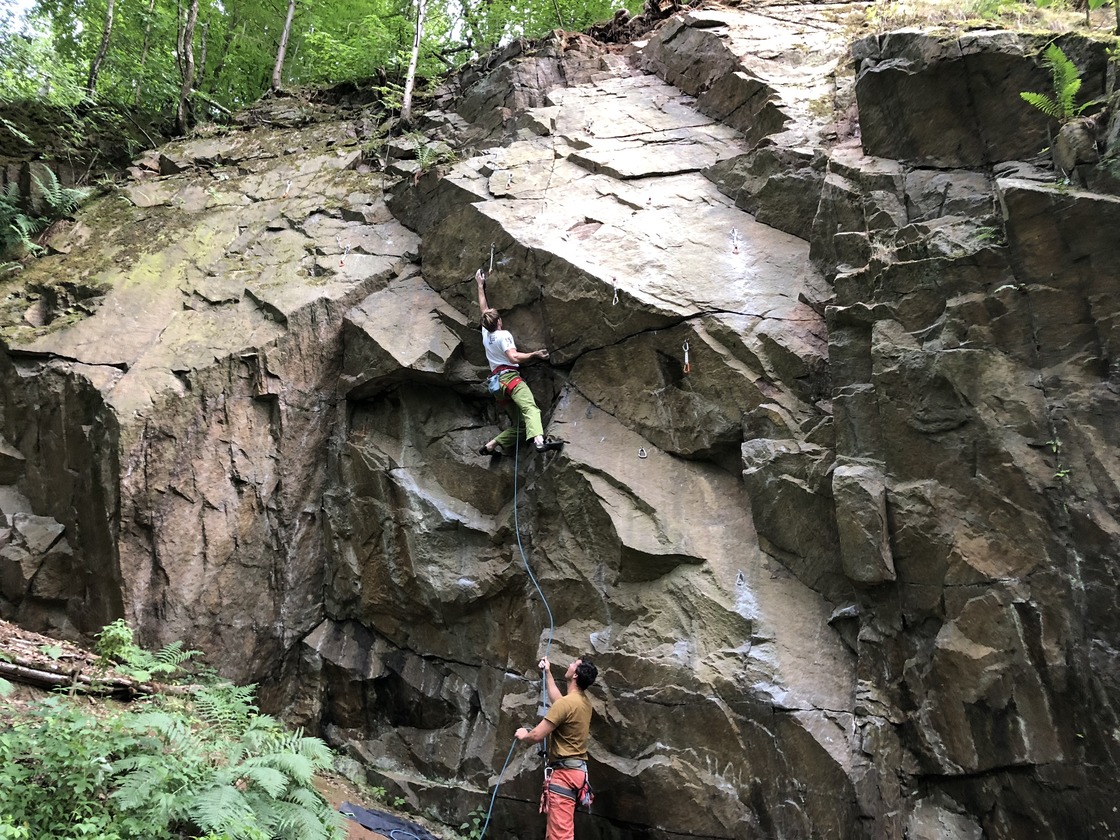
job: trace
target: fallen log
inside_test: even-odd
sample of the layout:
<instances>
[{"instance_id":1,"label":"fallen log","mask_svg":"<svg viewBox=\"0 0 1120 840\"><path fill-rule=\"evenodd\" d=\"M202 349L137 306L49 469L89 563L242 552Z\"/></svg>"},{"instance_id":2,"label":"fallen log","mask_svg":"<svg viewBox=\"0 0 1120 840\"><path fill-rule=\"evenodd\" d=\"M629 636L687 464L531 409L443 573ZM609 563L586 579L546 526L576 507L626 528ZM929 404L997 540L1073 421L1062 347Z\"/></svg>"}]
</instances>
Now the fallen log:
<instances>
[{"instance_id":1,"label":"fallen log","mask_svg":"<svg viewBox=\"0 0 1120 840\"><path fill-rule=\"evenodd\" d=\"M150 696L160 694L182 695L196 693L204 687L196 684L186 685L173 685L139 681L127 677L90 674L51 668L42 664L32 665L16 662L0 661L0 676L13 681L44 688L65 688L96 696L110 696L126 700L141 696Z\"/></svg>"}]
</instances>

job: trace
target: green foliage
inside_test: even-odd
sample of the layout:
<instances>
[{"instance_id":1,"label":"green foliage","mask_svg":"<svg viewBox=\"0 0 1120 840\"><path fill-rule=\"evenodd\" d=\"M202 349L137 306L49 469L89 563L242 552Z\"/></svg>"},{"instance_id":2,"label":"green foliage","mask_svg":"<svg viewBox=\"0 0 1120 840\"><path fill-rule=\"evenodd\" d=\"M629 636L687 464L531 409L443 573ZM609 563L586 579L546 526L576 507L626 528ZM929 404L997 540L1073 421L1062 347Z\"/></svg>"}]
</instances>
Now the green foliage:
<instances>
[{"instance_id":1,"label":"green foliage","mask_svg":"<svg viewBox=\"0 0 1120 840\"><path fill-rule=\"evenodd\" d=\"M970 0L965 5L965 11L969 16L987 20L996 20L1006 8L1018 5L1018 0Z\"/></svg>"},{"instance_id":2,"label":"green foliage","mask_svg":"<svg viewBox=\"0 0 1120 840\"><path fill-rule=\"evenodd\" d=\"M454 153L443 144L429 142L427 138L420 132L406 132L404 137L414 149L414 153L421 172L425 173L438 164L454 159Z\"/></svg>"},{"instance_id":3,"label":"green foliage","mask_svg":"<svg viewBox=\"0 0 1120 840\"><path fill-rule=\"evenodd\" d=\"M19 21L10 10L0 12L0 100L40 100L71 105L87 99L138 108L149 113L165 112L176 104L182 82L177 41L187 3L176 0L118 0L107 51L91 98L85 90L90 67L100 45L107 0L36 0L29 17ZM415 0L298 0L283 75L284 87L378 78L395 82L402 81L415 31ZM232 110L255 102L269 87L287 4L261 0L200 0L193 48L198 70L193 84L199 95L192 98L198 120L221 115L210 103ZM480 0L431 0L423 28L418 77L431 79L452 67L520 37L537 38L558 27L575 31L611 17L619 3L610 0L528 0L514 4ZM626 0L630 13L640 12L644 0Z\"/></svg>"},{"instance_id":4,"label":"green foliage","mask_svg":"<svg viewBox=\"0 0 1120 840\"><path fill-rule=\"evenodd\" d=\"M7 102L36 99L56 104L71 104L81 100L80 71L60 56L55 48L53 38L34 21L25 27L19 27L11 9L0 10L0 102Z\"/></svg>"},{"instance_id":5,"label":"green foliage","mask_svg":"<svg viewBox=\"0 0 1120 840\"><path fill-rule=\"evenodd\" d=\"M232 686L211 687L194 699L195 726L162 708L133 717L128 726L137 737L152 746L152 751L117 762L119 788L111 795L125 813L156 810L157 822L195 825L211 833L221 832L233 840L327 840L335 835L339 819L311 785L315 771L328 769L331 755L321 740L290 733L271 717L257 714L250 701L251 691Z\"/></svg>"},{"instance_id":6,"label":"green foliage","mask_svg":"<svg viewBox=\"0 0 1120 840\"><path fill-rule=\"evenodd\" d=\"M40 179L37 175L32 177L42 209L41 214L35 214L23 208L17 184L12 181L0 195L0 256L17 255L21 252L34 254L42 250L33 240L33 236L43 230L53 222L70 215L89 194L88 190L77 188L63 188L52 170L45 169L46 179Z\"/></svg>"},{"instance_id":7,"label":"green foliage","mask_svg":"<svg viewBox=\"0 0 1120 840\"><path fill-rule=\"evenodd\" d=\"M97 716L68 698L51 697L22 712L12 712L12 722L0 734L0 839L33 838L120 840L162 840L202 834L214 840L332 840L340 836L340 818L312 786L314 774L330 767L331 754L321 740L287 730L272 718L257 713L251 688L216 683L191 696L161 697L125 706L103 706ZM117 657L135 657L128 626L116 621L99 634L99 645Z\"/></svg>"},{"instance_id":8,"label":"green foliage","mask_svg":"<svg viewBox=\"0 0 1120 840\"><path fill-rule=\"evenodd\" d=\"M465 840L480 840L483 834L483 830L485 826L486 812L483 808L475 808L469 813L467 819L459 826L458 835Z\"/></svg>"},{"instance_id":9,"label":"green foliage","mask_svg":"<svg viewBox=\"0 0 1120 840\"><path fill-rule=\"evenodd\" d=\"M118 721L97 720L79 707L60 698L48 698L0 733L0 790L5 791L0 807L0 825L26 828L31 837L64 840L86 836L100 837L104 840L139 840L147 835L131 820L121 820L98 804L110 791L111 756L132 749L132 740ZM152 834L152 840L166 836Z\"/></svg>"},{"instance_id":10,"label":"green foliage","mask_svg":"<svg viewBox=\"0 0 1120 840\"><path fill-rule=\"evenodd\" d=\"M1056 44L1051 43L1044 53L1043 64L1051 73L1053 96L1034 92L1020 92L1021 98L1047 115L1057 120L1063 125L1078 117L1088 107L1095 103L1074 104L1082 83L1079 71L1074 64Z\"/></svg>"},{"instance_id":11,"label":"green foliage","mask_svg":"<svg viewBox=\"0 0 1120 840\"><path fill-rule=\"evenodd\" d=\"M639 13L645 4L640 0L628 0L622 4L608 0L536 0L519 4L494 3L487 0L456 0L464 34L476 51L481 53L502 45L517 37L538 38L557 28L580 32L595 23L610 19L621 4L632 14Z\"/></svg>"},{"instance_id":12,"label":"green foliage","mask_svg":"<svg viewBox=\"0 0 1120 840\"><path fill-rule=\"evenodd\" d=\"M31 237L45 226L45 220L29 215L21 208L18 185L12 181L0 195L0 256L9 255L18 255L23 252L34 253L42 249L32 241Z\"/></svg>"},{"instance_id":13,"label":"green foliage","mask_svg":"<svg viewBox=\"0 0 1120 840\"><path fill-rule=\"evenodd\" d=\"M47 205L44 217L51 221L62 218L74 212L83 200L89 197L90 190L83 188L63 188L53 170L48 168L44 170L46 177L45 181L33 174L32 179L37 188L42 199Z\"/></svg>"},{"instance_id":14,"label":"green foliage","mask_svg":"<svg viewBox=\"0 0 1120 840\"><path fill-rule=\"evenodd\" d=\"M116 670L124 672L139 682L147 682L157 675L164 676L172 674L180 669L182 664L200 652L192 650L184 650L181 642L176 641L153 653L134 644L132 631L122 619L117 619L97 634L97 652L102 656L116 663Z\"/></svg>"}]
</instances>

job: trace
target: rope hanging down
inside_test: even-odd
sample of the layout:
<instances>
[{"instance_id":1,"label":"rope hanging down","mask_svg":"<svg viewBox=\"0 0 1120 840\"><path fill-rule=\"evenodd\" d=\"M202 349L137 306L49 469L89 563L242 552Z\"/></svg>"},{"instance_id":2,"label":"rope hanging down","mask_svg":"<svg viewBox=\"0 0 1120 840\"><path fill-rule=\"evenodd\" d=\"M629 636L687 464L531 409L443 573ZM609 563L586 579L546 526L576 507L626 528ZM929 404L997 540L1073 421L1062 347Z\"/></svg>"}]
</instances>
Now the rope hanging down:
<instances>
[{"instance_id":1,"label":"rope hanging down","mask_svg":"<svg viewBox=\"0 0 1120 840\"><path fill-rule=\"evenodd\" d=\"M515 531L517 546L527 573L539 596L548 616L549 626L544 658L547 660L554 636L555 628L553 614L541 587L532 571L523 547L520 531L518 510L519 494L519 456L521 435L520 430L520 417L515 424L514 494L513 498ZM485 837L500 786L509 763L518 742L515 738L495 784L484 823L479 835L479 840ZM542 693L541 708L548 711L547 681L542 673L541 689ZM493 262L494 246L491 245L491 266ZM547 738L542 744L542 749L547 749Z\"/></svg>"}]
</instances>

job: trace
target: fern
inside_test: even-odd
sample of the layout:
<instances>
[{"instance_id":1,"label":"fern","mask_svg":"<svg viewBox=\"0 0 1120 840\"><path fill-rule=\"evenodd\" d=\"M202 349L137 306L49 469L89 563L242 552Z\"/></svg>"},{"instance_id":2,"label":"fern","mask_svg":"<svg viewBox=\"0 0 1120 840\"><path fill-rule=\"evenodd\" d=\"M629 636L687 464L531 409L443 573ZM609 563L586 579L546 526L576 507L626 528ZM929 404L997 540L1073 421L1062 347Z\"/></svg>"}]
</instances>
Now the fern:
<instances>
[{"instance_id":1,"label":"fern","mask_svg":"<svg viewBox=\"0 0 1120 840\"><path fill-rule=\"evenodd\" d=\"M213 840L338 840L342 819L313 786L314 773L329 768L331 755L324 742L286 729L273 718L257 714L252 687L213 685L193 695L153 698L95 720L59 697L42 703L40 712L15 712L0 732L0 825L9 812L17 817L14 824L27 823L30 838L91 836L106 840L162 840L202 834ZM118 621L99 634L98 644L104 655L136 659L131 630ZM151 657L171 666L185 654L180 645L170 645Z\"/></svg>"},{"instance_id":2,"label":"fern","mask_svg":"<svg viewBox=\"0 0 1120 840\"><path fill-rule=\"evenodd\" d=\"M90 190L82 188L63 188L53 170L46 168L46 183L36 175L32 175L32 179L40 191L42 196L50 210L50 220L61 218L70 214L90 195Z\"/></svg>"},{"instance_id":3,"label":"fern","mask_svg":"<svg viewBox=\"0 0 1120 840\"><path fill-rule=\"evenodd\" d=\"M1053 96L1032 92L1019 92L1022 99L1048 116L1059 121L1063 125L1080 116L1093 102L1076 105L1076 98L1083 83L1076 66L1054 42L1046 48L1042 63L1051 72L1052 90Z\"/></svg>"},{"instance_id":4,"label":"fern","mask_svg":"<svg viewBox=\"0 0 1120 840\"><path fill-rule=\"evenodd\" d=\"M260 719L254 717L258 710L252 700L256 685L236 686L229 684L221 684L206 687L195 696L195 703L198 714L205 723L222 733L240 732L261 725Z\"/></svg>"},{"instance_id":5,"label":"fern","mask_svg":"<svg viewBox=\"0 0 1120 840\"><path fill-rule=\"evenodd\" d=\"M20 197L17 184L11 181L0 195L0 254L10 253L19 250L34 254L42 249L31 240L31 236L41 230L47 221L27 215L19 205Z\"/></svg>"},{"instance_id":6,"label":"fern","mask_svg":"<svg viewBox=\"0 0 1120 840\"><path fill-rule=\"evenodd\" d=\"M268 840L268 836L255 825L257 821L255 812L244 793L233 786L214 786L193 797L189 804L189 812L193 821L207 831L215 833L222 832L237 840L253 840L257 837Z\"/></svg>"},{"instance_id":7,"label":"fern","mask_svg":"<svg viewBox=\"0 0 1120 840\"><path fill-rule=\"evenodd\" d=\"M57 220L71 214L90 193L88 189L62 187L53 171L45 168L43 178L33 174L32 179L37 187L45 205L45 212L41 215L31 214L21 206L21 198L16 182L11 182L0 194L0 256L18 251L34 254L40 253L43 249L31 238Z\"/></svg>"}]
</instances>

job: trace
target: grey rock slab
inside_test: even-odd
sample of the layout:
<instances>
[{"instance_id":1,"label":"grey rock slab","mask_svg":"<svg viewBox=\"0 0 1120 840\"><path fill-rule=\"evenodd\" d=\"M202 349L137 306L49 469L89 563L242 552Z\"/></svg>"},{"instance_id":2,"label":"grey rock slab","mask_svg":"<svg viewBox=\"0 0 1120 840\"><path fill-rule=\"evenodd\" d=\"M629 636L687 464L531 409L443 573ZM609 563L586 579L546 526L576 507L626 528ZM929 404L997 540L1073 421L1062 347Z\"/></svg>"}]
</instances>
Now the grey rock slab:
<instances>
[{"instance_id":1,"label":"grey rock slab","mask_svg":"<svg viewBox=\"0 0 1120 840\"><path fill-rule=\"evenodd\" d=\"M20 540L29 552L36 555L43 555L59 541L65 531L65 526L52 518L21 513L17 513L11 516L11 524L14 532L19 535Z\"/></svg>"},{"instance_id":2,"label":"grey rock slab","mask_svg":"<svg viewBox=\"0 0 1120 840\"><path fill-rule=\"evenodd\" d=\"M343 370L343 389L352 391L396 374L409 372L439 377L447 374L450 360L462 343L462 334L470 330L465 318L442 299L419 275L391 281L386 288L370 295L347 314L345 324L348 333Z\"/></svg>"},{"instance_id":3,"label":"grey rock slab","mask_svg":"<svg viewBox=\"0 0 1120 840\"><path fill-rule=\"evenodd\" d=\"M563 399L550 428L569 441L560 456L597 482L590 486L624 546L628 540L639 550L658 546L704 557L703 568L684 567L684 575L711 576L714 589L706 584L701 590L721 608L756 624L755 641L742 664L748 688L787 708L850 709L854 693L852 658L835 631L826 625L831 610L821 596L789 576L773 575L766 565L751 523L750 504L743 487L735 477L711 465L684 461L657 449L653 443L628 429L571 391ZM723 638L706 643L732 649L747 640Z\"/></svg>"},{"instance_id":4,"label":"grey rock slab","mask_svg":"<svg viewBox=\"0 0 1120 840\"><path fill-rule=\"evenodd\" d=\"M617 288L622 299L686 315L712 310L775 316L796 306L798 294L816 280L804 241L763 225L736 208L711 183L696 175L647 180L624 194L639 199L637 208L618 199L608 179L594 194L572 190L527 209L518 202L492 201L479 208L527 247L546 251L600 281L605 298ZM587 235L574 237L568 232L592 220L604 222ZM610 224L611 217L625 218L626 226Z\"/></svg>"},{"instance_id":5,"label":"grey rock slab","mask_svg":"<svg viewBox=\"0 0 1120 840\"><path fill-rule=\"evenodd\" d=\"M689 131L677 130L650 137L631 137L615 143L597 142L586 150L570 152L567 159L597 173L602 173L619 180L629 180L648 177L667 176L702 171L746 149L738 144L737 135L728 131L724 137L712 136L720 133L694 129Z\"/></svg>"}]
</instances>

